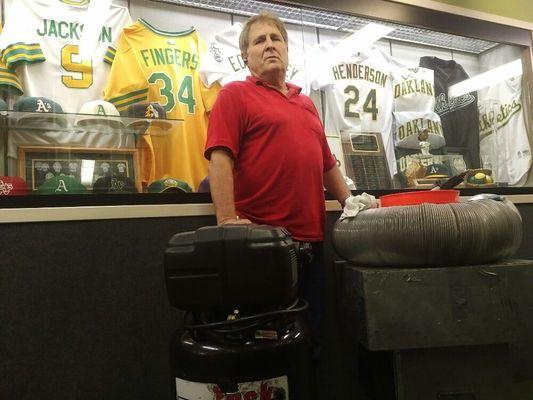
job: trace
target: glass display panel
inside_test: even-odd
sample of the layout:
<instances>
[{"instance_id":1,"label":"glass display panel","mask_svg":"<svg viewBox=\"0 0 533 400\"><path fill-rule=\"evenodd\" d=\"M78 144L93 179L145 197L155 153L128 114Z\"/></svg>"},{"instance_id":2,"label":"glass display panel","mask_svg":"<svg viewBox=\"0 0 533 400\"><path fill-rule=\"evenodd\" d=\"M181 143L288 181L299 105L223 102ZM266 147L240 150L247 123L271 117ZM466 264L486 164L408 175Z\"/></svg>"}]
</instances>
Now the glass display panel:
<instances>
[{"instance_id":1,"label":"glass display panel","mask_svg":"<svg viewBox=\"0 0 533 400\"><path fill-rule=\"evenodd\" d=\"M512 187L533 186L533 178L528 179L531 162L531 120L526 81L531 73L524 65L524 48L334 12L261 1L168 0L159 2L144 0L91 2L86 0L19 0L4 2L4 26L0 36L0 85L3 100L0 104L0 191L4 194L44 194L48 179L67 188L56 193L82 193L119 192L123 193L208 192L207 163L203 155L209 113L221 88L230 82L245 79L249 72L240 54L238 39L245 19L263 9L277 13L286 24L289 37L289 63L286 80L298 86L312 99L322 120L328 144L350 188L359 190L416 188L427 189L452 176L467 172L460 188ZM64 177L78 190L69 189Z\"/></svg>"}]
</instances>

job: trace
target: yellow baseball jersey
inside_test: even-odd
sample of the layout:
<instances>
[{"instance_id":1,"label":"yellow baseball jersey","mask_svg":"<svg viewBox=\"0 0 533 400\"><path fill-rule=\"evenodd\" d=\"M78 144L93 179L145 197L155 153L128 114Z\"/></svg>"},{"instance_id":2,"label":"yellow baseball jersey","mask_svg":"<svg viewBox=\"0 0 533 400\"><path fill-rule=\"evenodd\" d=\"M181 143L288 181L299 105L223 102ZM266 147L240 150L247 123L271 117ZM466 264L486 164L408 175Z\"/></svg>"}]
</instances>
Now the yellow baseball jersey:
<instances>
[{"instance_id":1,"label":"yellow baseball jersey","mask_svg":"<svg viewBox=\"0 0 533 400\"><path fill-rule=\"evenodd\" d=\"M11 69L7 68L6 64L0 58L0 89L16 93L16 94L20 95L23 93L22 86L18 77L15 72ZM0 25L0 35L3 28Z\"/></svg>"},{"instance_id":2,"label":"yellow baseball jersey","mask_svg":"<svg viewBox=\"0 0 533 400\"><path fill-rule=\"evenodd\" d=\"M193 28L182 32L166 32L156 29L140 18L137 22L125 28L119 40L108 83L104 93L104 98L114 104L121 113L135 103L157 102L164 108L167 118L183 120L174 124L167 134L155 135L146 134L141 136L138 145L141 152L141 176L144 183L167 177L175 178L186 182L195 189L207 174L207 163L203 156L208 120L207 115L214 103L219 90L218 84L207 89L199 79L200 56L204 53L204 43Z\"/></svg>"}]
</instances>

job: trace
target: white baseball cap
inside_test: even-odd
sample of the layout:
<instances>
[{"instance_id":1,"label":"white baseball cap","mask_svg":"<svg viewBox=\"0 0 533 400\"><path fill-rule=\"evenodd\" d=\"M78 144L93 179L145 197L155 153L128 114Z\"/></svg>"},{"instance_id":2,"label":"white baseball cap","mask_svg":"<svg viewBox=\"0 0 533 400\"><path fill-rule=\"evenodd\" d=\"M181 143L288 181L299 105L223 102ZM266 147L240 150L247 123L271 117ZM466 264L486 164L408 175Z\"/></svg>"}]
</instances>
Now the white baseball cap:
<instances>
[{"instance_id":1,"label":"white baseball cap","mask_svg":"<svg viewBox=\"0 0 533 400\"><path fill-rule=\"evenodd\" d=\"M116 107L111 103L101 100L95 100L83 104L74 123L78 126L84 126L105 125L116 129L123 128L124 124Z\"/></svg>"}]
</instances>

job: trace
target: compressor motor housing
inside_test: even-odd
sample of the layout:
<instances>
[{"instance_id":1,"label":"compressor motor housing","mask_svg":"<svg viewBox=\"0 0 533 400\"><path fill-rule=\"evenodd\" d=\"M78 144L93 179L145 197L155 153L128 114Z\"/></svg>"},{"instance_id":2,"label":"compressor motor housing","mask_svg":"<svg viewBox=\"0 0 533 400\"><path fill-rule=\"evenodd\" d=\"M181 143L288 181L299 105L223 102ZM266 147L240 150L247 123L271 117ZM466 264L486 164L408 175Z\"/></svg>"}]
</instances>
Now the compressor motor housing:
<instances>
[{"instance_id":1,"label":"compressor motor housing","mask_svg":"<svg viewBox=\"0 0 533 400\"><path fill-rule=\"evenodd\" d=\"M285 229L266 225L252 225L207 226L191 232L178 233L171 238L165 251L164 260L168 297L171 305L181 310L221 310L225 311L243 307L260 310L282 308L286 308L295 301L297 280L297 248L290 235Z\"/></svg>"}]
</instances>

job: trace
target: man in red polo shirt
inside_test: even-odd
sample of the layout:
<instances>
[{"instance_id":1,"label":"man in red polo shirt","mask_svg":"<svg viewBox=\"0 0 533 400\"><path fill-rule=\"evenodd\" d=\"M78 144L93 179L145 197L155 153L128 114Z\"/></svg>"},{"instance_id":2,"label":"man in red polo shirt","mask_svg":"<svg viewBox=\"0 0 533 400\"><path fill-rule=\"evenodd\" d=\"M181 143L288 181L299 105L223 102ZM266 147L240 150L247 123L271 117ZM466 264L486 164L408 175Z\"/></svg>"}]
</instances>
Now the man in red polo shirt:
<instances>
[{"instance_id":1,"label":"man in red polo shirt","mask_svg":"<svg viewBox=\"0 0 533 400\"><path fill-rule=\"evenodd\" d=\"M233 224L258 223L285 227L297 241L311 244L314 262L305 268L299 278L299 292L310 304L313 331L317 333L320 322L321 308L320 294L323 290L324 275L321 243L324 239L325 209L324 186L344 207L344 202L351 194L330 151L318 114L310 98L300 93L302 89L285 81L288 59L288 39L286 29L277 16L263 12L249 19L243 28L239 42L241 52L251 74L246 81L232 82L223 87L211 112L205 154L209 161L209 181L218 224Z\"/></svg>"}]
</instances>

